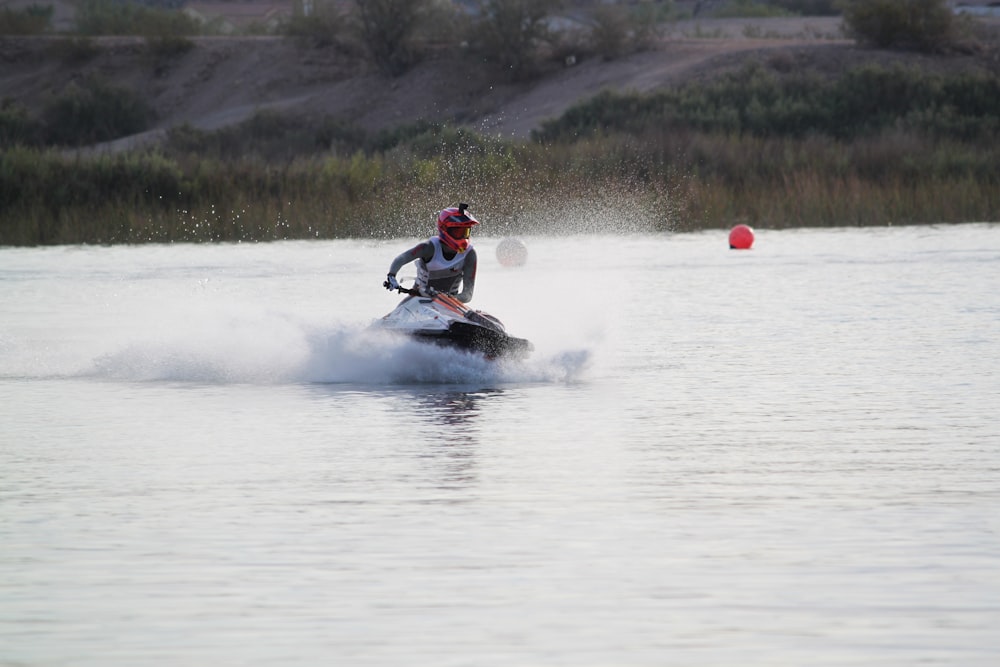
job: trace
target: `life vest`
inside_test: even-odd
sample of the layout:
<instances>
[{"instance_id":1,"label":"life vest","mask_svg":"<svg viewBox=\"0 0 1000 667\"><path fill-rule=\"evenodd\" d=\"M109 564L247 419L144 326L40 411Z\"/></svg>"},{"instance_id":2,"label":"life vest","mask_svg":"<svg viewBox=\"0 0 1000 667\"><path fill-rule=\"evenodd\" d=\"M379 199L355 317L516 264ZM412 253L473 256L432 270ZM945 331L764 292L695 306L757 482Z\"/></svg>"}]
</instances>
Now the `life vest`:
<instances>
[{"instance_id":1,"label":"life vest","mask_svg":"<svg viewBox=\"0 0 1000 667\"><path fill-rule=\"evenodd\" d=\"M430 261L426 262L418 258L415 262L417 273L416 283L421 292L425 293L428 286L440 292L457 293L462 280L465 260L472 247L471 242L465 252L458 253L450 260L444 257L440 237L431 237L428 241L434 248L434 254Z\"/></svg>"}]
</instances>

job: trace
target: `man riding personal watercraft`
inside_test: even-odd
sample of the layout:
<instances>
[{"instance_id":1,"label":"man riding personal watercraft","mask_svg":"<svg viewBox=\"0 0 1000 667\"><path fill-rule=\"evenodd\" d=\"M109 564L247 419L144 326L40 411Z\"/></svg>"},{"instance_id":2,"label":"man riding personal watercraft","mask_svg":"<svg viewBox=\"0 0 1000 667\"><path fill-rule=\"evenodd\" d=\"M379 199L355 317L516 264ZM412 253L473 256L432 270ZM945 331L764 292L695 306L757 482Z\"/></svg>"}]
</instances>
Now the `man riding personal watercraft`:
<instances>
[{"instance_id":1,"label":"man riding personal watercraft","mask_svg":"<svg viewBox=\"0 0 1000 667\"><path fill-rule=\"evenodd\" d=\"M399 290L400 286L396 278L397 273L405 264L416 262L417 274L415 288L424 296L432 296L437 293L450 294L463 303L471 301L474 292L477 264L477 254L470 241L471 228L479 223L468 211L468 204L461 203L456 207L446 208L439 212L437 220L438 235L418 244L396 257L391 264L383 287L391 291Z\"/></svg>"},{"instance_id":2,"label":"man riding personal watercraft","mask_svg":"<svg viewBox=\"0 0 1000 667\"><path fill-rule=\"evenodd\" d=\"M467 203L439 211L437 222L438 235L409 249L394 259L383 287L407 295L394 310L379 320L378 328L405 334L421 341L481 354L488 360L503 358L522 358L534 348L528 340L509 336L500 320L484 312L466 306L473 296L477 264L476 253L469 239L472 227L479 223L468 211ZM413 289L401 287L396 278L397 271L410 262L416 262L417 278Z\"/></svg>"}]
</instances>

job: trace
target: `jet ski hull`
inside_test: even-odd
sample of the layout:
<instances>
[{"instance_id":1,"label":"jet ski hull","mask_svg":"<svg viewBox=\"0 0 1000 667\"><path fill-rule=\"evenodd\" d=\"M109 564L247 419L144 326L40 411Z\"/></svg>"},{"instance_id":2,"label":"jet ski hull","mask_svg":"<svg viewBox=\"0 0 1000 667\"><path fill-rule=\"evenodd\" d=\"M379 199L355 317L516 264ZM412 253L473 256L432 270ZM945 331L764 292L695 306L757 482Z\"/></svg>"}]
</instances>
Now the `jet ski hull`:
<instances>
[{"instance_id":1,"label":"jet ski hull","mask_svg":"<svg viewBox=\"0 0 1000 667\"><path fill-rule=\"evenodd\" d=\"M508 358L524 358L534 347L528 340L508 335L502 323L496 318L484 312L470 309L450 295L438 295L432 298L415 295L406 298L393 311L382 318L378 323L380 328L405 334L419 341L480 354L489 359Z\"/></svg>"},{"instance_id":2,"label":"jet ski hull","mask_svg":"<svg viewBox=\"0 0 1000 667\"><path fill-rule=\"evenodd\" d=\"M488 358L522 358L532 351L533 346L528 340L511 336L468 323L455 322L445 331L425 331L415 330L407 334L422 342L427 342L482 354Z\"/></svg>"}]
</instances>

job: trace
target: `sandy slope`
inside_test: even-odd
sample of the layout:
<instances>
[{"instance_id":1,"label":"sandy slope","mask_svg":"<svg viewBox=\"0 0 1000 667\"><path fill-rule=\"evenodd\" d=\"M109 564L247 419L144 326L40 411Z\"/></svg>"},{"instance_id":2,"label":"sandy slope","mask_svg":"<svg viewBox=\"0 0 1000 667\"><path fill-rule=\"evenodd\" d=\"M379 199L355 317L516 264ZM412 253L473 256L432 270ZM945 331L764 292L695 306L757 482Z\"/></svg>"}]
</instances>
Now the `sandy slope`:
<instances>
[{"instance_id":1,"label":"sandy slope","mask_svg":"<svg viewBox=\"0 0 1000 667\"><path fill-rule=\"evenodd\" d=\"M158 136L167 128L185 123L207 130L242 121L261 109L284 109L335 116L372 130L421 119L448 121L506 137L525 138L547 118L556 117L573 104L606 88L645 91L741 63L752 53L827 53L832 63L840 62L852 52L854 59L867 57L849 42L840 38L840 19L815 17L799 19L710 20L673 24L655 49L607 62L594 58L557 70L534 82L516 85L488 80L482 67L453 58L440 58L425 62L403 77L391 80L377 74L356 59L328 50L305 49L281 38L197 38L195 48L181 56L159 61L151 57L143 39L104 38L99 55L84 62L68 62L54 52L51 38L0 38L0 100L12 100L36 110L72 83L93 75L136 90L156 107L160 116L155 131L114 143L121 147Z\"/></svg>"}]
</instances>

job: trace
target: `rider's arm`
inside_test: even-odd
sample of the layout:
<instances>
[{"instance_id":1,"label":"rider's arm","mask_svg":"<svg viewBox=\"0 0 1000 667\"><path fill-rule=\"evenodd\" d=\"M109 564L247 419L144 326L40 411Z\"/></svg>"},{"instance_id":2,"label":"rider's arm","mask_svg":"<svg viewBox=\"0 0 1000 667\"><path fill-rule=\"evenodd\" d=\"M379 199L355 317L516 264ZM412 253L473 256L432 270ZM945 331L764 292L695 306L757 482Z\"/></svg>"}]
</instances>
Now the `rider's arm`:
<instances>
[{"instance_id":1,"label":"rider's arm","mask_svg":"<svg viewBox=\"0 0 1000 667\"><path fill-rule=\"evenodd\" d=\"M461 303L467 303L471 301L474 291L477 267L477 256L474 248L468 249L468 255L464 261L463 270L462 290L456 297Z\"/></svg>"},{"instance_id":2,"label":"rider's arm","mask_svg":"<svg viewBox=\"0 0 1000 667\"><path fill-rule=\"evenodd\" d=\"M405 265L418 259L422 259L426 262L433 258L434 248L432 244L428 242L422 242L402 253L393 260L387 273L395 276L400 269Z\"/></svg>"}]
</instances>

